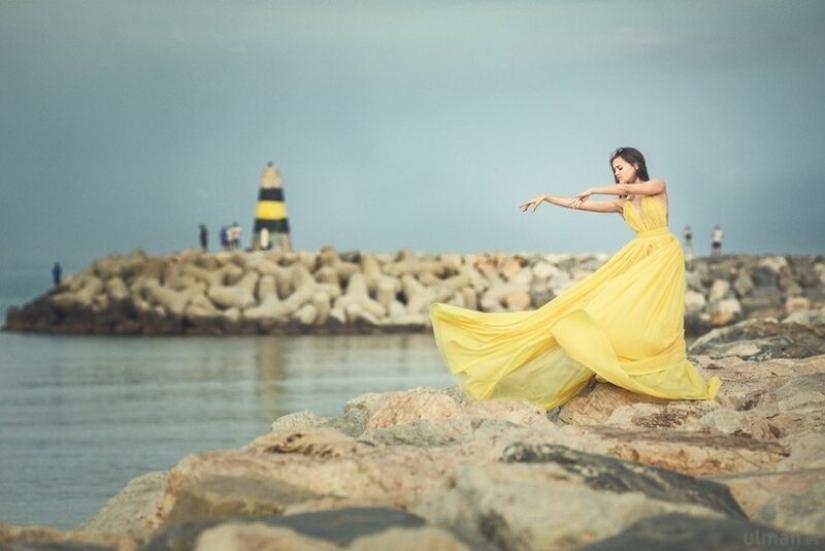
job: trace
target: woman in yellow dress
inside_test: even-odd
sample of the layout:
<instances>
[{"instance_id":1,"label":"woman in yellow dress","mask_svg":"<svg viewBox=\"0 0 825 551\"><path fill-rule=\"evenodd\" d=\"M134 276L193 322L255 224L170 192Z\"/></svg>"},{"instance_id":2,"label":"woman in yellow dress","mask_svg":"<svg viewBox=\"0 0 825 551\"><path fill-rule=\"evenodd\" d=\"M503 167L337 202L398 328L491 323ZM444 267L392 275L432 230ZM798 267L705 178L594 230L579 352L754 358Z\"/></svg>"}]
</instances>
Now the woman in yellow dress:
<instances>
[{"instance_id":1,"label":"woman in yellow dress","mask_svg":"<svg viewBox=\"0 0 825 551\"><path fill-rule=\"evenodd\" d=\"M442 356L468 396L477 399L524 399L550 410L575 396L593 376L637 393L660 398L701 400L714 399L721 382L715 377L706 382L687 358L684 330L685 269L683 251L677 238L667 229L668 197L664 180L648 177L644 156L636 148L618 148L610 160L616 185L591 188L575 197L565 198L542 194L520 205L523 212L534 211L544 202L563 207L598 213L620 213L637 236L596 271L537 310L522 312L484 313L438 303L431 307L434 336ZM590 200L593 195L613 196L605 200Z\"/></svg>"}]
</instances>

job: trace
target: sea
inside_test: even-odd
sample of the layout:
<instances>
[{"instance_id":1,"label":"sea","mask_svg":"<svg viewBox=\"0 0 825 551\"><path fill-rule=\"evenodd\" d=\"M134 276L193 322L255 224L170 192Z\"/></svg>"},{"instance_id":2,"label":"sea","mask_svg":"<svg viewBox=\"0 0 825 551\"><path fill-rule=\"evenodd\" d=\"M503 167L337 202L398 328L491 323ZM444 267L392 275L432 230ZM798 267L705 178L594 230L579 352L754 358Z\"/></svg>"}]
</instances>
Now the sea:
<instances>
[{"instance_id":1,"label":"sea","mask_svg":"<svg viewBox=\"0 0 825 551\"><path fill-rule=\"evenodd\" d=\"M75 528L89 520L134 477L153 471L167 471L189 454L212 449L241 447L268 431L272 422L282 415L305 410L331 417L340 415L346 402L364 393L408 389L418 387L444 388L455 384L443 364L430 334L318 336L138 337L72 336L0 332L0 523ZM49 269L4 269L0 269L0 312L5 317L7 307L21 305L47 291L51 283Z\"/></svg>"}]
</instances>

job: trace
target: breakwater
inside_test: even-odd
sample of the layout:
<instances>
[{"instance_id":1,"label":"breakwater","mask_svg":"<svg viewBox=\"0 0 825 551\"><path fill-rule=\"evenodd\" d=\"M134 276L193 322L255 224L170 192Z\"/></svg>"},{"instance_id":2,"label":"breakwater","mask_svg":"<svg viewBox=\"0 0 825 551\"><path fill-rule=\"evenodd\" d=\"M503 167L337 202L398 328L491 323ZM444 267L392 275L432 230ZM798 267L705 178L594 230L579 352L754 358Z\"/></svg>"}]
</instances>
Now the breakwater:
<instances>
[{"instance_id":1,"label":"breakwater","mask_svg":"<svg viewBox=\"0 0 825 551\"><path fill-rule=\"evenodd\" d=\"M494 252L473 254L426 254L404 249L396 253L339 252L328 246L317 252L244 251L209 253L191 251L151 256L138 249L126 255L112 254L67 277L61 285L23 305L7 309L4 330L77 334L147 335L419 332L429 330L428 305L436 301L489 312L536 309L600 267L609 256L586 254L545 254ZM817 323L825 317L825 256L730 255L713 258L696 258L687 265L685 331L693 336L746 319L767 317Z\"/></svg>"}]
</instances>

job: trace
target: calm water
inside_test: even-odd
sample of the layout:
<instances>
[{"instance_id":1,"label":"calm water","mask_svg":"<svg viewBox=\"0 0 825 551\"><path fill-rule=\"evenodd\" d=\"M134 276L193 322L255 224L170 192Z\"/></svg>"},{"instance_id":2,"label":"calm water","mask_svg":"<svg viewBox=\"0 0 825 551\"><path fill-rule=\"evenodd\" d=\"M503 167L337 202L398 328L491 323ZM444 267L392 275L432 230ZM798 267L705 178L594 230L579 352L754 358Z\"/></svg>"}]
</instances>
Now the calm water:
<instances>
[{"instance_id":1,"label":"calm water","mask_svg":"<svg viewBox=\"0 0 825 551\"><path fill-rule=\"evenodd\" d=\"M150 471L169 469L188 453L210 449L241 446L267 431L273 419L293 411L310 410L325 416L338 416L347 400L366 392L406 389L418 386L444 387L452 384L429 335L310 337L232 337L134 338L33 335L0 332L0 522L72 527L94 516L103 504L136 476ZM23 303L45 290L50 282L46 271L0 270L0 312L10 305Z\"/></svg>"}]
</instances>

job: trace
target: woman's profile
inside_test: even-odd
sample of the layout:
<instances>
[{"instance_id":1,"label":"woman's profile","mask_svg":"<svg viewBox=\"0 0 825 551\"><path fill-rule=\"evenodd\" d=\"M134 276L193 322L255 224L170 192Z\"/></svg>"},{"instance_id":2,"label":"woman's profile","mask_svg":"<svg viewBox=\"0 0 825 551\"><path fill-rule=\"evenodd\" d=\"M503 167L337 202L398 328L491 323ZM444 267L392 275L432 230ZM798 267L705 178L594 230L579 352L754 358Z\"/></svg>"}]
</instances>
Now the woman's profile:
<instances>
[{"instance_id":1,"label":"woman's profile","mask_svg":"<svg viewBox=\"0 0 825 551\"><path fill-rule=\"evenodd\" d=\"M575 396L594 376L634 392L661 398L705 400L714 398L721 382L715 377L706 382L687 358L684 334L685 277L684 256L678 239L668 230L668 199L665 181L648 176L645 158L636 148L618 148L610 159L615 185L591 188L574 197L566 198L543 194L521 204L522 212L535 211L544 202L563 207L598 213L620 213L636 236L595 272L538 309L533 311L484 313L438 303L431 307L434 336L442 356L468 396L477 399L524 399L550 410ZM590 199L593 195L606 195L608 199Z\"/></svg>"}]
</instances>

